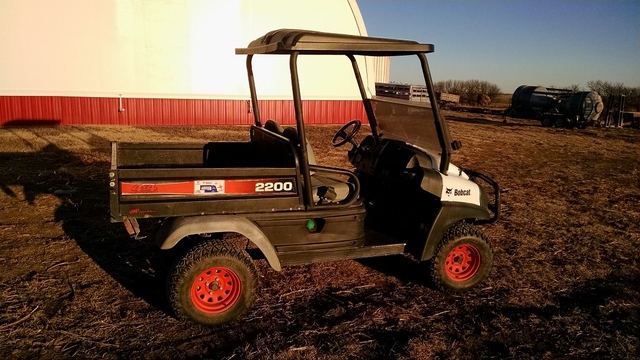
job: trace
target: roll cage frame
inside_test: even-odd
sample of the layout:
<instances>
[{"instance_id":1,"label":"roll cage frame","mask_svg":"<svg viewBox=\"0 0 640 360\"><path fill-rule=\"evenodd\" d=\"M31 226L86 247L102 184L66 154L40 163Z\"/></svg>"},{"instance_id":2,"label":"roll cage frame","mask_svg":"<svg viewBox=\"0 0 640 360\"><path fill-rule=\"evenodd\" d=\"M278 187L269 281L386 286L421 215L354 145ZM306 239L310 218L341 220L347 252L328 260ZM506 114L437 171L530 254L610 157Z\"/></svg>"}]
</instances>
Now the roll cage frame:
<instances>
[{"instance_id":1,"label":"roll cage frame","mask_svg":"<svg viewBox=\"0 0 640 360\"><path fill-rule=\"evenodd\" d=\"M234 51L239 55L247 55L246 61L252 109L256 126L262 127L252 64L253 55L289 55L289 64L295 115L302 159L301 163L302 175L306 184L311 183L307 144L297 62L299 55L342 55L348 57L351 63L369 123L375 139L381 138L377 131L377 123L372 106L367 96L366 89L355 56L372 56L376 57L389 56L402 56L415 55L419 58L433 113L435 125L441 149L441 156L439 170L445 176L449 167L452 149L451 140L447 125L438 108L426 54L434 51L434 46L430 44L422 44L414 41L380 38L292 29L281 29L270 32L251 42L247 48L238 48ZM312 190L310 186L305 186L305 195L306 199L312 199Z\"/></svg>"}]
</instances>

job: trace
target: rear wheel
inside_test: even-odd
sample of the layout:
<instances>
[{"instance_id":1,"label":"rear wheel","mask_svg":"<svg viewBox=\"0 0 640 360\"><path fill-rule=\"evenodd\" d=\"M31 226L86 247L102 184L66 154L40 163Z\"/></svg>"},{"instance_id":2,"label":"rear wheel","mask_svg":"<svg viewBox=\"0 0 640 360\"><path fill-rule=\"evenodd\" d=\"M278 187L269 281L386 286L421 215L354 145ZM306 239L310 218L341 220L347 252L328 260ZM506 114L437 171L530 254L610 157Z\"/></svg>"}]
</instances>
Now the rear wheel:
<instances>
[{"instance_id":1,"label":"rear wheel","mask_svg":"<svg viewBox=\"0 0 640 360\"><path fill-rule=\"evenodd\" d=\"M188 320L203 325L212 326L223 325L236 319L246 312L254 302L257 285L257 278L255 266L252 260L245 251L233 247L221 241L207 241L197 245L176 261L168 279L167 288L169 303L177 318L181 320Z\"/></svg>"},{"instance_id":2,"label":"rear wheel","mask_svg":"<svg viewBox=\"0 0 640 360\"><path fill-rule=\"evenodd\" d=\"M546 117L542 119L541 123L543 127L550 127L554 124L552 119L548 117Z\"/></svg>"},{"instance_id":3,"label":"rear wheel","mask_svg":"<svg viewBox=\"0 0 640 360\"><path fill-rule=\"evenodd\" d=\"M442 290L458 292L468 290L480 284L486 277L491 270L493 259L492 249L486 236L472 225L462 222L454 225L446 232L439 244L435 254L431 261L431 276L434 283Z\"/></svg>"},{"instance_id":4,"label":"rear wheel","mask_svg":"<svg viewBox=\"0 0 640 360\"><path fill-rule=\"evenodd\" d=\"M565 118L563 117L558 117L555 121L555 127L558 128L563 128L566 126L567 122Z\"/></svg>"}]
</instances>

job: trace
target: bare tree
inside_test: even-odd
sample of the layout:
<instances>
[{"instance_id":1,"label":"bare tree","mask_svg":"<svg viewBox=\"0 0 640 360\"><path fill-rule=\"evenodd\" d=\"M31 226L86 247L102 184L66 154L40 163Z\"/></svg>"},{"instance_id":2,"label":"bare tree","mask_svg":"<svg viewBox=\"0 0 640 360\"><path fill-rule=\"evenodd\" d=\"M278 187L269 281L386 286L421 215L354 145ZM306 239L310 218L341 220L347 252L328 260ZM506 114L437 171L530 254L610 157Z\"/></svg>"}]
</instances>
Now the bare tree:
<instances>
[{"instance_id":1,"label":"bare tree","mask_svg":"<svg viewBox=\"0 0 640 360\"><path fill-rule=\"evenodd\" d=\"M484 94L491 98L492 98L501 93L500 89L497 85L484 81L474 79L472 80L449 80L436 82L435 85L436 90L440 92L460 95L461 101L462 103L471 104L476 104L479 95Z\"/></svg>"},{"instance_id":2,"label":"bare tree","mask_svg":"<svg viewBox=\"0 0 640 360\"><path fill-rule=\"evenodd\" d=\"M616 97L624 94L626 99L625 102L626 104L625 109L638 110L634 108L637 106L640 99L640 87L629 87L619 82L615 83L599 80L587 82L587 85L591 91L596 91L604 98L612 95Z\"/></svg>"}]
</instances>

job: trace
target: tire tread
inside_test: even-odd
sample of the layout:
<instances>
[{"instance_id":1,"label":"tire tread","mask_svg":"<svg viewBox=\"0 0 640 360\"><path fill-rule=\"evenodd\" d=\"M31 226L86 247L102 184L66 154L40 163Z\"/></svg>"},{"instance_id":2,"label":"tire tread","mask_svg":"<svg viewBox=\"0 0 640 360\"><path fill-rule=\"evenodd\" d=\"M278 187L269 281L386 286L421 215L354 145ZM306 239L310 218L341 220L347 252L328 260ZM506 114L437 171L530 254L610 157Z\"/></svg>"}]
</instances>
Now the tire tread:
<instances>
[{"instance_id":1,"label":"tire tread","mask_svg":"<svg viewBox=\"0 0 640 360\"><path fill-rule=\"evenodd\" d=\"M248 270L252 279L250 289L243 288L243 291L249 291L253 294L256 294L258 289L258 277L255 265L251 257L244 250L234 246L223 240L210 240L201 242L183 252L183 254L177 258L167 279L167 291L169 306L172 310L176 318L183 321L194 321L183 312L178 293L176 289L184 276L190 270L191 266L212 256L232 258L240 261L244 267ZM255 296L251 296L245 308L239 316L243 314L252 306Z\"/></svg>"},{"instance_id":2,"label":"tire tread","mask_svg":"<svg viewBox=\"0 0 640 360\"><path fill-rule=\"evenodd\" d=\"M494 253L490 242L487 236L481 231L471 224L461 221L451 226L446 232L436 248L435 254L430 263L430 275L434 285L444 292L459 292L469 289L463 288L455 289L448 286L438 274L438 270L442 265L443 259L439 256L446 246L450 243L462 237L475 237L486 244L491 254ZM482 283L484 279L483 279L473 286L474 287Z\"/></svg>"}]
</instances>

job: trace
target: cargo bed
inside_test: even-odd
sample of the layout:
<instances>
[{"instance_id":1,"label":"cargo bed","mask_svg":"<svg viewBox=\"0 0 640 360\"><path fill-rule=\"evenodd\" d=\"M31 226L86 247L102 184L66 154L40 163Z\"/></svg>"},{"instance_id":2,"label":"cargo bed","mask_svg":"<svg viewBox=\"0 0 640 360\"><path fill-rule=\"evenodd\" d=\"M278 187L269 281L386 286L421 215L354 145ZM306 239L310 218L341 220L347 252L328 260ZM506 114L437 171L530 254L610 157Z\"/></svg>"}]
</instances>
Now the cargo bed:
<instances>
[{"instance_id":1,"label":"cargo bed","mask_svg":"<svg viewBox=\"0 0 640 360\"><path fill-rule=\"evenodd\" d=\"M113 221L122 221L127 218L167 217L196 215L285 211L304 209L302 194L299 190L301 182L300 168L291 143L288 139L260 128L251 127L251 142L219 142L202 144L166 143L112 143L110 179L110 194L111 216Z\"/></svg>"}]
</instances>

